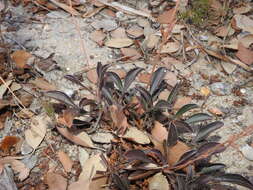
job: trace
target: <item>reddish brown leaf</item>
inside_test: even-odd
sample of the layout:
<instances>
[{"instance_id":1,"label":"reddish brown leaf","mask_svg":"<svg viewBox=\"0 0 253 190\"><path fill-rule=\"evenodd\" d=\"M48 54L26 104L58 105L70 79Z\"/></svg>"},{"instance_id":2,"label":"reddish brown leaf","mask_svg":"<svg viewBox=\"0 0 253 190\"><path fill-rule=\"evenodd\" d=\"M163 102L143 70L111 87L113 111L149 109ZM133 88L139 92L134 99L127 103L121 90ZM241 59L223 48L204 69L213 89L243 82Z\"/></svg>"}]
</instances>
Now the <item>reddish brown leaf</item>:
<instances>
[{"instance_id":1,"label":"reddish brown leaf","mask_svg":"<svg viewBox=\"0 0 253 190\"><path fill-rule=\"evenodd\" d=\"M173 8L171 9L167 10L169 11L165 11L160 15L158 16L157 21L161 24L171 24L174 20L175 18L173 16L173 12L176 10Z\"/></svg>"},{"instance_id":2,"label":"reddish brown leaf","mask_svg":"<svg viewBox=\"0 0 253 190\"><path fill-rule=\"evenodd\" d=\"M73 162L70 158L65 152L61 151L60 150L57 154L58 157L60 161L63 166L63 167L66 172L70 172L72 168L73 164Z\"/></svg>"},{"instance_id":3,"label":"reddish brown leaf","mask_svg":"<svg viewBox=\"0 0 253 190\"><path fill-rule=\"evenodd\" d=\"M236 54L237 57L243 62L249 65L253 64L253 51L250 50L244 47L244 46L240 41L238 45L238 50Z\"/></svg>"},{"instance_id":4,"label":"reddish brown leaf","mask_svg":"<svg viewBox=\"0 0 253 190\"><path fill-rule=\"evenodd\" d=\"M48 184L49 188L49 190L66 190L67 188L67 179L60 175L52 172L48 172L46 176L46 183Z\"/></svg>"},{"instance_id":5,"label":"reddish brown leaf","mask_svg":"<svg viewBox=\"0 0 253 190\"><path fill-rule=\"evenodd\" d=\"M15 63L17 68L22 68L22 69L27 67L28 62L31 57L32 59L32 55L29 53L23 50L19 50L15 51L15 52L11 54L11 58L14 62Z\"/></svg>"},{"instance_id":6,"label":"reddish brown leaf","mask_svg":"<svg viewBox=\"0 0 253 190\"><path fill-rule=\"evenodd\" d=\"M5 136L3 140L1 142L0 148L5 154L9 154L11 152L11 148L13 148L20 140L20 138L15 136Z\"/></svg>"}]
</instances>

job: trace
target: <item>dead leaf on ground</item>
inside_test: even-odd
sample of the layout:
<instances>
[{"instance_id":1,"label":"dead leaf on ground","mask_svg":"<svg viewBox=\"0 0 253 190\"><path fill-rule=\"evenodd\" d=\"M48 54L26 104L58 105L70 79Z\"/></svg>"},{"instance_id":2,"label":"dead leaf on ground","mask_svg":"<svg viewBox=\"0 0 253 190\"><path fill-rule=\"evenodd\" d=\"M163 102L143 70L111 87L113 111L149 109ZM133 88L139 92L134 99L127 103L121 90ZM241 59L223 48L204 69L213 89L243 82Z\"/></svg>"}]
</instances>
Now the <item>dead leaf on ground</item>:
<instances>
[{"instance_id":1,"label":"dead leaf on ground","mask_svg":"<svg viewBox=\"0 0 253 190\"><path fill-rule=\"evenodd\" d=\"M29 107L33 101L33 97L34 99L33 95L30 94L26 92L22 93L18 96L18 97L22 103L25 107Z\"/></svg>"},{"instance_id":2,"label":"dead leaf on ground","mask_svg":"<svg viewBox=\"0 0 253 190\"><path fill-rule=\"evenodd\" d=\"M32 120L31 124L31 128L26 130L25 133L25 139L28 144L34 149L36 149L40 144L44 138L46 134L46 130L48 125L51 121L50 120L47 116L39 115L35 117Z\"/></svg>"},{"instance_id":3,"label":"dead leaf on ground","mask_svg":"<svg viewBox=\"0 0 253 190\"><path fill-rule=\"evenodd\" d=\"M88 138L86 133L86 135L81 134L81 136L79 133L79 136L73 135L73 134L69 132L67 128L56 127L59 133L72 142L78 145L79 145L89 148L94 148L93 144L88 135ZM83 131L82 133L84 133Z\"/></svg>"},{"instance_id":4,"label":"dead leaf on ground","mask_svg":"<svg viewBox=\"0 0 253 190\"><path fill-rule=\"evenodd\" d=\"M175 18L173 16L173 12L176 10L173 8L171 9L170 9L166 11L165 11L160 15L158 16L157 21L161 24L169 24L173 23L173 22Z\"/></svg>"},{"instance_id":5,"label":"dead leaf on ground","mask_svg":"<svg viewBox=\"0 0 253 190\"><path fill-rule=\"evenodd\" d=\"M11 149L15 147L20 140L20 138L15 136L5 136L2 140L0 144L0 150L2 150L4 154L9 154L11 153Z\"/></svg>"},{"instance_id":6,"label":"dead leaf on ground","mask_svg":"<svg viewBox=\"0 0 253 190\"><path fill-rule=\"evenodd\" d=\"M190 97L180 97L182 98L178 98L175 103L174 105L174 109L177 110L181 108L183 106L190 103L192 100Z\"/></svg>"},{"instance_id":7,"label":"dead leaf on ground","mask_svg":"<svg viewBox=\"0 0 253 190\"><path fill-rule=\"evenodd\" d=\"M78 12L73 8L63 3L59 2L55 0L48 0L50 1L55 5L59 7L67 12L72 15L76 16L80 16L80 13Z\"/></svg>"},{"instance_id":8,"label":"dead leaf on ground","mask_svg":"<svg viewBox=\"0 0 253 190\"><path fill-rule=\"evenodd\" d=\"M147 48L152 49L156 47L157 46L160 39L160 37L155 35L156 34L150 34L146 39L145 41L146 45Z\"/></svg>"},{"instance_id":9,"label":"dead leaf on ground","mask_svg":"<svg viewBox=\"0 0 253 190\"><path fill-rule=\"evenodd\" d=\"M233 26L236 27L235 29L239 28L240 29L244 31L251 32L249 33L253 34L253 20L249 18L250 17L243 15L237 14L233 16L234 23L235 25L232 24L232 28Z\"/></svg>"},{"instance_id":10,"label":"dead leaf on ground","mask_svg":"<svg viewBox=\"0 0 253 190\"><path fill-rule=\"evenodd\" d=\"M173 165L178 161L179 161L180 158L183 154L191 149L189 146L184 143L180 141L178 141L177 144L172 147L168 148L168 163L169 165Z\"/></svg>"},{"instance_id":11,"label":"dead leaf on ground","mask_svg":"<svg viewBox=\"0 0 253 190\"><path fill-rule=\"evenodd\" d=\"M123 114L123 110L115 105L113 105L109 107L110 114L113 122L114 124L114 126L116 126L119 132L119 134L124 134L127 128L129 128L130 125L128 124L127 119L124 113Z\"/></svg>"},{"instance_id":12,"label":"dead leaf on ground","mask_svg":"<svg viewBox=\"0 0 253 190\"><path fill-rule=\"evenodd\" d=\"M22 87L19 83L13 82L10 87L10 88L13 92L21 89Z\"/></svg>"},{"instance_id":13,"label":"dead leaf on ground","mask_svg":"<svg viewBox=\"0 0 253 190\"><path fill-rule=\"evenodd\" d=\"M114 30L110 33L112 38L114 39L115 38L127 38L126 32L124 28L120 27L118 28L115 30Z\"/></svg>"},{"instance_id":14,"label":"dead leaf on ground","mask_svg":"<svg viewBox=\"0 0 253 190\"><path fill-rule=\"evenodd\" d=\"M219 27L214 31L217 36L222 37L230 36L234 34L235 30L232 28L228 26L223 26Z\"/></svg>"},{"instance_id":15,"label":"dead leaf on ground","mask_svg":"<svg viewBox=\"0 0 253 190\"><path fill-rule=\"evenodd\" d=\"M0 99L3 99L3 95L4 95L8 88L6 87L9 87L11 85L12 81L13 80L8 80L10 81L6 81L4 85L3 83L0 87Z\"/></svg>"},{"instance_id":16,"label":"dead leaf on ground","mask_svg":"<svg viewBox=\"0 0 253 190\"><path fill-rule=\"evenodd\" d=\"M63 166L63 167L66 172L70 172L72 168L73 164L73 162L70 158L66 153L62 151L58 151L57 155L59 159L59 160Z\"/></svg>"},{"instance_id":17,"label":"dead leaf on ground","mask_svg":"<svg viewBox=\"0 0 253 190\"><path fill-rule=\"evenodd\" d=\"M171 189L167 179L166 176L164 176L161 172L159 173L158 173L148 179L148 184L149 182L148 189L151 190L169 190Z\"/></svg>"},{"instance_id":18,"label":"dead leaf on ground","mask_svg":"<svg viewBox=\"0 0 253 190\"><path fill-rule=\"evenodd\" d=\"M149 73L140 73L138 76L139 81L146 84L149 84L151 78L151 74Z\"/></svg>"},{"instance_id":19,"label":"dead leaf on ground","mask_svg":"<svg viewBox=\"0 0 253 190\"><path fill-rule=\"evenodd\" d=\"M93 32L90 34L90 39L95 42L100 46L102 46L104 42L102 41L105 39L106 35L103 31L99 30L97 30Z\"/></svg>"},{"instance_id":20,"label":"dead leaf on ground","mask_svg":"<svg viewBox=\"0 0 253 190\"><path fill-rule=\"evenodd\" d=\"M130 127L127 131L125 135L122 136L122 137L135 142L141 144L148 144L150 143L150 139L149 138L144 132L139 130L135 127Z\"/></svg>"},{"instance_id":21,"label":"dead leaf on ground","mask_svg":"<svg viewBox=\"0 0 253 190\"><path fill-rule=\"evenodd\" d=\"M251 7L250 3L246 3L246 4L241 5L243 6L238 7L234 7L233 9L233 13L236 14L244 14L248 12L252 9L252 5Z\"/></svg>"},{"instance_id":22,"label":"dead leaf on ground","mask_svg":"<svg viewBox=\"0 0 253 190\"><path fill-rule=\"evenodd\" d=\"M89 70L87 73L87 76L88 80L94 84L98 83L97 82L97 74L96 69L91 69L93 70Z\"/></svg>"},{"instance_id":23,"label":"dead leaf on ground","mask_svg":"<svg viewBox=\"0 0 253 190\"><path fill-rule=\"evenodd\" d=\"M52 90L56 90L57 89L55 85L49 83L48 81L43 78L37 78L35 79L30 81L30 83L36 86L37 88L48 91Z\"/></svg>"},{"instance_id":24,"label":"dead leaf on ground","mask_svg":"<svg viewBox=\"0 0 253 190\"><path fill-rule=\"evenodd\" d=\"M132 40L128 38L114 38L107 40L105 43L105 44L107 47L118 48L128 47L132 45L133 44L133 40Z\"/></svg>"},{"instance_id":25,"label":"dead leaf on ground","mask_svg":"<svg viewBox=\"0 0 253 190\"><path fill-rule=\"evenodd\" d=\"M164 126L164 125L156 121L153 128L152 127L151 133L153 138L160 143L164 143L162 142L167 139L168 135L168 131L167 130Z\"/></svg>"},{"instance_id":26,"label":"dead leaf on ground","mask_svg":"<svg viewBox=\"0 0 253 190\"><path fill-rule=\"evenodd\" d=\"M249 48L252 43L253 45L253 34L249 34L244 36L240 38L239 37L239 42L240 42L247 48Z\"/></svg>"},{"instance_id":27,"label":"dead leaf on ground","mask_svg":"<svg viewBox=\"0 0 253 190\"><path fill-rule=\"evenodd\" d=\"M238 52L236 54L237 57L243 62L249 65L251 65L253 62L253 51L249 50L250 49L245 48L241 42L239 42L238 47Z\"/></svg>"},{"instance_id":28,"label":"dead leaf on ground","mask_svg":"<svg viewBox=\"0 0 253 190\"><path fill-rule=\"evenodd\" d=\"M134 48L121 48L121 50L120 48L121 52L123 55L124 56L130 57L129 59L133 61L138 60L140 57L141 59L141 54Z\"/></svg>"},{"instance_id":29,"label":"dead leaf on ground","mask_svg":"<svg viewBox=\"0 0 253 190\"><path fill-rule=\"evenodd\" d=\"M57 123L61 124L68 127L69 128L71 128L73 123L73 121L77 114L75 111L76 110L70 109L66 109L68 110L64 110L63 113L64 114L59 115L58 120L57 118Z\"/></svg>"},{"instance_id":30,"label":"dead leaf on ground","mask_svg":"<svg viewBox=\"0 0 253 190\"><path fill-rule=\"evenodd\" d=\"M67 179L60 175L52 172L48 172L46 175L46 182L49 187L49 190L66 190L67 188Z\"/></svg>"},{"instance_id":31,"label":"dead leaf on ground","mask_svg":"<svg viewBox=\"0 0 253 190\"><path fill-rule=\"evenodd\" d=\"M170 42L166 43L166 44L162 46L161 53L173 53L178 51L180 47L180 44L177 42Z\"/></svg>"},{"instance_id":32,"label":"dead leaf on ground","mask_svg":"<svg viewBox=\"0 0 253 190\"><path fill-rule=\"evenodd\" d=\"M131 27L127 29L127 33L130 37L134 38L138 38L144 35L144 31L143 28L142 28L138 26L134 26L136 25L132 26Z\"/></svg>"},{"instance_id":33,"label":"dead leaf on ground","mask_svg":"<svg viewBox=\"0 0 253 190\"><path fill-rule=\"evenodd\" d=\"M168 84L172 86L172 87L176 85L178 81L177 80L177 76L174 72L168 71L167 71L165 76L164 79Z\"/></svg>"},{"instance_id":34,"label":"dead leaf on ground","mask_svg":"<svg viewBox=\"0 0 253 190\"><path fill-rule=\"evenodd\" d=\"M16 51L11 54L11 58L14 63L15 63L17 68L22 68L20 69L26 68L27 68L27 67L30 63L28 62L32 61L33 56L29 53L23 50L18 50Z\"/></svg>"},{"instance_id":35,"label":"dead leaf on ground","mask_svg":"<svg viewBox=\"0 0 253 190\"><path fill-rule=\"evenodd\" d=\"M221 61L221 65L224 70L227 74L232 74L235 70L237 67L235 64L232 64L227 62Z\"/></svg>"}]
</instances>

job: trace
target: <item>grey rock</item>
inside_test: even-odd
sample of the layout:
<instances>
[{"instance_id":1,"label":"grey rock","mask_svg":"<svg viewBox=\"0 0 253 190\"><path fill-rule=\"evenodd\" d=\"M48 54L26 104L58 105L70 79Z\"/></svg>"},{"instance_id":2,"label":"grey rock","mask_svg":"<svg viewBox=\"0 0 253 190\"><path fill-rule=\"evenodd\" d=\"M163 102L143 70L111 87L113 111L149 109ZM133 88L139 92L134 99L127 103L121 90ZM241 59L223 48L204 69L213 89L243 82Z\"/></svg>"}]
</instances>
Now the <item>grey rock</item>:
<instances>
[{"instance_id":1,"label":"grey rock","mask_svg":"<svg viewBox=\"0 0 253 190\"><path fill-rule=\"evenodd\" d=\"M5 166L2 173L1 172L0 179L0 189L3 190L17 190L16 184L15 183L13 179L13 173L11 169L6 166Z\"/></svg>"},{"instance_id":2,"label":"grey rock","mask_svg":"<svg viewBox=\"0 0 253 190\"><path fill-rule=\"evenodd\" d=\"M91 138L94 142L101 143L110 143L113 138L113 135L109 133L95 133Z\"/></svg>"},{"instance_id":3,"label":"grey rock","mask_svg":"<svg viewBox=\"0 0 253 190\"><path fill-rule=\"evenodd\" d=\"M241 150L242 154L246 157L245 158L251 161L253 161L253 147L248 145L246 145L242 147Z\"/></svg>"},{"instance_id":4,"label":"grey rock","mask_svg":"<svg viewBox=\"0 0 253 190\"><path fill-rule=\"evenodd\" d=\"M210 86L213 93L217 95L221 95L222 96L231 94L232 87L233 86L228 83L221 82L217 82L212 84L210 85L212 86Z\"/></svg>"}]
</instances>

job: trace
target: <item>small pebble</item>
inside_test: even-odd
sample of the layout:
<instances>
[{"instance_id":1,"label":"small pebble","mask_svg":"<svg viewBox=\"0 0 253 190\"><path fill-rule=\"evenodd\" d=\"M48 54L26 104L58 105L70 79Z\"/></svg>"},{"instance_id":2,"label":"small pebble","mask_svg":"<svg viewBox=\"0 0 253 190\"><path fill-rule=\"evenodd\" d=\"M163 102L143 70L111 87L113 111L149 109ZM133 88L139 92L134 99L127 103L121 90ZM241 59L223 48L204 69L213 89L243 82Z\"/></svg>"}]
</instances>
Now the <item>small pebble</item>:
<instances>
[{"instance_id":1,"label":"small pebble","mask_svg":"<svg viewBox=\"0 0 253 190\"><path fill-rule=\"evenodd\" d=\"M246 92L246 89L242 88L241 90L240 88L240 92L243 94L247 93Z\"/></svg>"},{"instance_id":2,"label":"small pebble","mask_svg":"<svg viewBox=\"0 0 253 190\"><path fill-rule=\"evenodd\" d=\"M253 147L249 146L250 145L245 145L245 146L241 148L241 150L242 154L246 157L245 158L251 161L253 161Z\"/></svg>"}]
</instances>

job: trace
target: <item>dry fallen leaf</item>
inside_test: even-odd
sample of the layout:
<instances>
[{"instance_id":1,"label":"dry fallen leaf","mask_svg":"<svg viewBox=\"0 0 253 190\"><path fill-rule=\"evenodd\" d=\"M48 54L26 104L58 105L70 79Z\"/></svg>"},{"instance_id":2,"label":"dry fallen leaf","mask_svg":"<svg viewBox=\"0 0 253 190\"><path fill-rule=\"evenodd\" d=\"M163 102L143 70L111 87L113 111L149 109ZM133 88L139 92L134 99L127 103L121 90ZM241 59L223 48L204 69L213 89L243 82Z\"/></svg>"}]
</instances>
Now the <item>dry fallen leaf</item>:
<instances>
[{"instance_id":1,"label":"dry fallen leaf","mask_svg":"<svg viewBox=\"0 0 253 190\"><path fill-rule=\"evenodd\" d=\"M5 136L1 141L0 146L0 150L3 151L4 154L10 154L11 150L11 148L13 148L20 140L20 138L15 136Z\"/></svg>"},{"instance_id":2,"label":"dry fallen leaf","mask_svg":"<svg viewBox=\"0 0 253 190\"><path fill-rule=\"evenodd\" d=\"M146 39L145 44L146 42L146 47L150 49L152 49L156 47L160 39L160 37L155 35L156 34L150 34Z\"/></svg>"},{"instance_id":3,"label":"dry fallen leaf","mask_svg":"<svg viewBox=\"0 0 253 190\"><path fill-rule=\"evenodd\" d=\"M5 82L5 84L2 84L0 87L0 99L3 99L3 95L4 95L8 88L6 87L9 87L11 85L12 81L13 80L8 80L10 81Z\"/></svg>"},{"instance_id":4,"label":"dry fallen leaf","mask_svg":"<svg viewBox=\"0 0 253 190\"><path fill-rule=\"evenodd\" d=\"M137 60L137 59L141 58L141 54L134 48L122 48L120 49L122 54L125 56L130 57L129 59L133 61Z\"/></svg>"},{"instance_id":5,"label":"dry fallen leaf","mask_svg":"<svg viewBox=\"0 0 253 190\"><path fill-rule=\"evenodd\" d=\"M32 58L33 56L29 53L23 50L19 50L15 51L15 52L11 54L11 58L14 62L15 63L17 68L26 68L26 67L29 63L29 62Z\"/></svg>"},{"instance_id":6,"label":"dry fallen leaf","mask_svg":"<svg viewBox=\"0 0 253 190\"><path fill-rule=\"evenodd\" d=\"M173 72L167 71L165 76L164 79L168 84L172 86L172 87L176 85L178 81L177 82L177 77L175 73L176 72Z\"/></svg>"},{"instance_id":7,"label":"dry fallen leaf","mask_svg":"<svg viewBox=\"0 0 253 190\"><path fill-rule=\"evenodd\" d=\"M83 132L79 133L76 137L77 137L88 144L89 147L94 147L94 145L89 135L85 132Z\"/></svg>"},{"instance_id":8,"label":"dry fallen leaf","mask_svg":"<svg viewBox=\"0 0 253 190\"><path fill-rule=\"evenodd\" d=\"M106 35L103 31L99 30L97 30L93 32L90 34L90 39L95 42L100 46L104 45L103 44L103 40L105 39Z\"/></svg>"},{"instance_id":9,"label":"dry fallen leaf","mask_svg":"<svg viewBox=\"0 0 253 190\"><path fill-rule=\"evenodd\" d=\"M124 28L122 27L117 28L116 30L114 30L110 33L112 38L127 38L126 32Z\"/></svg>"},{"instance_id":10,"label":"dry fallen leaf","mask_svg":"<svg viewBox=\"0 0 253 190\"><path fill-rule=\"evenodd\" d=\"M161 172L159 173L158 173L148 179L148 184L149 182L148 189L151 190L169 190L171 189L167 179L166 176L164 176Z\"/></svg>"},{"instance_id":11,"label":"dry fallen leaf","mask_svg":"<svg viewBox=\"0 0 253 190\"><path fill-rule=\"evenodd\" d=\"M177 144L172 147L168 148L168 164L170 165L174 165L180 158L183 154L191 149L191 148L184 143L180 141L178 141Z\"/></svg>"},{"instance_id":12,"label":"dry fallen leaf","mask_svg":"<svg viewBox=\"0 0 253 190\"><path fill-rule=\"evenodd\" d=\"M246 3L246 4L241 5L243 6L238 7L234 7L233 9L233 13L236 14L244 14L248 12L252 9L252 5L251 7L250 3Z\"/></svg>"},{"instance_id":13,"label":"dry fallen leaf","mask_svg":"<svg viewBox=\"0 0 253 190\"><path fill-rule=\"evenodd\" d=\"M235 70L237 67L235 64L231 64L227 62L221 61L221 65L224 70L227 74L232 74Z\"/></svg>"},{"instance_id":14,"label":"dry fallen leaf","mask_svg":"<svg viewBox=\"0 0 253 190\"><path fill-rule=\"evenodd\" d=\"M153 128L152 127L151 133L153 138L160 143L164 143L162 142L167 139L168 135L168 133L167 129L163 126L164 125L156 121Z\"/></svg>"},{"instance_id":15,"label":"dry fallen leaf","mask_svg":"<svg viewBox=\"0 0 253 190\"><path fill-rule=\"evenodd\" d=\"M251 65L253 62L253 51L249 50L250 49L245 48L241 42L239 42L238 47L238 52L236 54L237 57L243 62L249 65Z\"/></svg>"},{"instance_id":16,"label":"dry fallen leaf","mask_svg":"<svg viewBox=\"0 0 253 190\"><path fill-rule=\"evenodd\" d=\"M239 42L240 42L247 48L249 48L252 43L253 45L253 34L249 34L244 36L240 38L239 37Z\"/></svg>"},{"instance_id":17,"label":"dry fallen leaf","mask_svg":"<svg viewBox=\"0 0 253 190\"><path fill-rule=\"evenodd\" d=\"M171 24L174 20L175 18L173 16L173 12L176 10L173 8L171 9L167 10L169 11L165 11L160 15L158 16L157 21L161 24Z\"/></svg>"},{"instance_id":18,"label":"dry fallen leaf","mask_svg":"<svg viewBox=\"0 0 253 190\"><path fill-rule=\"evenodd\" d=\"M39 115L32 119L31 128L25 131L25 139L28 144L34 149L36 149L40 144L44 138L46 134L46 131L48 123L50 123L50 119L47 116Z\"/></svg>"},{"instance_id":19,"label":"dry fallen leaf","mask_svg":"<svg viewBox=\"0 0 253 190\"><path fill-rule=\"evenodd\" d=\"M55 0L48 0L50 1L55 5L59 7L64 10L70 14L75 16L79 16L81 14L75 10L75 9L70 6L67 5L63 3L61 3Z\"/></svg>"},{"instance_id":20,"label":"dry fallen leaf","mask_svg":"<svg viewBox=\"0 0 253 190\"><path fill-rule=\"evenodd\" d=\"M176 42L170 42L166 43L166 44L162 46L161 53L173 53L178 51L180 47L180 44Z\"/></svg>"},{"instance_id":21,"label":"dry fallen leaf","mask_svg":"<svg viewBox=\"0 0 253 190\"><path fill-rule=\"evenodd\" d=\"M192 100L190 97L180 97L182 98L178 98L175 103L174 105L174 109L176 109L176 110L181 108L183 106L190 103Z\"/></svg>"},{"instance_id":22,"label":"dry fallen leaf","mask_svg":"<svg viewBox=\"0 0 253 190\"><path fill-rule=\"evenodd\" d=\"M127 29L127 33L130 37L134 38L138 38L144 35L144 33L143 28L142 28L138 26L134 26L136 25L132 26L131 27Z\"/></svg>"},{"instance_id":23,"label":"dry fallen leaf","mask_svg":"<svg viewBox=\"0 0 253 190\"><path fill-rule=\"evenodd\" d=\"M82 134L78 136L74 135L73 134L69 132L67 128L56 127L59 133L69 140L75 143L76 144L89 148L94 148L93 144L92 143L92 142L88 136L87 138L87 134ZM82 133L84 133L83 131Z\"/></svg>"},{"instance_id":24,"label":"dry fallen leaf","mask_svg":"<svg viewBox=\"0 0 253 190\"><path fill-rule=\"evenodd\" d=\"M69 128L71 128L73 123L73 121L76 115L76 112L72 109L66 109L68 110L64 110L62 115L59 115L58 120L57 118L57 123L61 124L68 127Z\"/></svg>"},{"instance_id":25,"label":"dry fallen leaf","mask_svg":"<svg viewBox=\"0 0 253 190\"><path fill-rule=\"evenodd\" d=\"M119 48L128 47L133 44L133 40L132 40L128 38L113 38L111 39L106 41L105 44L106 46L114 48Z\"/></svg>"},{"instance_id":26,"label":"dry fallen leaf","mask_svg":"<svg viewBox=\"0 0 253 190\"><path fill-rule=\"evenodd\" d=\"M56 90L56 86L52 84L51 84L46 80L43 78L37 78L35 79L30 81L30 83L31 83L37 87L37 88L48 91L52 90Z\"/></svg>"},{"instance_id":27,"label":"dry fallen leaf","mask_svg":"<svg viewBox=\"0 0 253 190\"><path fill-rule=\"evenodd\" d=\"M67 188L67 179L60 175L52 172L48 172L46 175L46 182L49 187L49 190L66 190Z\"/></svg>"},{"instance_id":28,"label":"dry fallen leaf","mask_svg":"<svg viewBox=\"0 0 253 190\"><path fill-rule=\"evenodd\" d=\"M89 70L87 73L87 76L88 80L94 84L98 83L97 82L97 74L96 69L91 69L93 70Z\"/></svg>"},{"instance_id":29,"label":"dry fallen leaf","mask_svg":"<svg viewBox=\"0 0 253 190\"><path fill-rule=\"evenodd\" d=\"M150 139L149 138L144 132L139 130L135 127L130 127L127 131L125 135L122 136L122 137L135 142L141 144L148 144L150 143Z\"/></svg>"},{"instance_id":30,"label":"dry fallen leaf","mask_svg":"<svg viewBox=\"0 0 253 190\"><path fill-rule=\"evenodd\" d=\"M149 84L151 78L151 74L149 73L140 73L138 76L138 80L143 83L148 84Z\"/></svg>"},{"instance_id":31,"label":"dry fallen leaf","mask_svg":"<svg viewBox=\"0 0 253 190\"><path fill-rule=\"evenodd\" d=\"M222 37L230 36L234 34L235 30L232 28L228 26L222 26L218 28L214 31L217 36Z\"/></svg>"},{"instance_id":32,"label":"dry fallen leaf","mask_svg":"<svg viewBox=\"0 0 253 190\"><path fill-rule=\"evenodd\" d=\"M235 23L235 27L243 30L244 31L251 32L249 33L253 34L253 20L249 18L250 17L244 15L236 14L233 18ZM232 25L233 27L233 24Z\"/></svg>"},{"instance_id":33,"label":"dry fallen leaf","mask_svg":"<svg viewBox=\"0 0 253 190\"><path fill-rule=\"evenodd\" d=\"M70 158L65 152L61 151L60 150L57 154L57 155L59 159L59 160L63 166L63 167L66 172L70 172L72 168L73 164L73 162Z\"/></svg>"}]
</instances>

